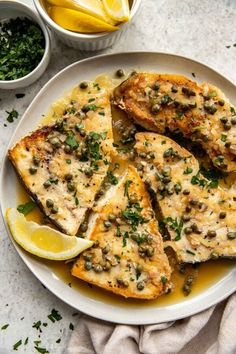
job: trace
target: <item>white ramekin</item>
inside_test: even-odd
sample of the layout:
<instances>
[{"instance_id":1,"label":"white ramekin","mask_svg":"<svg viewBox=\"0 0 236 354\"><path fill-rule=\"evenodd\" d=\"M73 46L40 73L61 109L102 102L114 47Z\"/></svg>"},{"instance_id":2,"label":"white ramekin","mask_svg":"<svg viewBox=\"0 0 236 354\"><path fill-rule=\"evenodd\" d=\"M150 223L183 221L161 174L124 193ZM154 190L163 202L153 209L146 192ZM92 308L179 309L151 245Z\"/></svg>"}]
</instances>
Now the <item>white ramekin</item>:
<instances>
[{"instance_id":1,"label":"white ramekin","mask_svg":"<svg viewBox=\"0 0 236 354\"><path fill-rule=\"evenodd\" d=\"M57 35L59 39L67 45L76 49L79 49L87 51L91 51L100 50L108 47L112 45L119 40L123 33L124 34L128 26L134 17L136 15L141 3L141 0L133 0L131 11L130 21L121 25L119 30L112 32L105 32L97 34L86 34L78 33L66 30L61 27L54 22L47 13L42 4L40 0L34 0L34 4L40 15L45 22L53 32Z\"/></svg>"},{"instance_id":2,"label":"white ramekin","mask_svg":"<svg viewBox=\"0 0 236 354\"><path fill-rule=\"evenodd\" d=\"M47 29L43 22L40 18L36 12L26 5L16 0L10 0L6 1L2 0L0 2L0 21L6 20L18 17L26 17L37 23L41 28L45 38L45 49L44 54L40 62L34 70L25 76L21 78L14 80L0 80L0 89L15 89L24 87L28 86L38 79L43 73L47 67L50 57L50 37Z\"/></svg>"}]
</instances>

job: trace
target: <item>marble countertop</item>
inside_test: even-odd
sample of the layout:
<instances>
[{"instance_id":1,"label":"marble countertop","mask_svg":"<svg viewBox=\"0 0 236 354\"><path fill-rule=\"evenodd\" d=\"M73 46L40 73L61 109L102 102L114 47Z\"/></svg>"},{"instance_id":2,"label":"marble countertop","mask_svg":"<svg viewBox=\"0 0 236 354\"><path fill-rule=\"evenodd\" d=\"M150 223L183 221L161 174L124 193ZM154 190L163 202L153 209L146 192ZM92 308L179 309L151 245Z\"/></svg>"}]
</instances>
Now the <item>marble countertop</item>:
<instances>
[{"instance_id":1,"label":"marble countertop","mask_svg":"<svg viewBox=\"0 0 236 354\"><path fill-rule=\"evenodd\" d=\"M125 38L115 45L99 53L86 53L68 48L53 38L53 48L50 63L44 75L35 83L25 89L8 91L0 90L0 164L5 153L5 148L22 115L32 100L44 84L60 70L73 62L96 54L140 50L167 52L187 56L205 63L236 83L236 37L235 25L236 21L236 0L230 0L173 0L143 0L139 16L131 23ZM66 353L66 346L71 333L70 322L75 326L79 316L73 316L75 310L62 302L41 285L20 259L9 239L5 230L2 220L0 221L0 354L13 353L13 345L21 339L23 343L18 349L18 353L35 353L34 341L41 340L40 346L47 349L50 353L57 354ZM6 121L7 111L15 108L19 113L19 118L14 123L10 124ZM59 311L62 317L60 321L53 323L47 318L53 308ZM32 325L39 320L48 323L47 327L42 326L42 334ZM24 98L16 99L15 93L25 93ZM33 5L31 0L23 0L25 2ZM1 330L5 324L9 324L8 328ZM23 345L28 336L28 344ZM61 339L60 343L56 343L57 339Z\"/></svg>"}]
</instances>

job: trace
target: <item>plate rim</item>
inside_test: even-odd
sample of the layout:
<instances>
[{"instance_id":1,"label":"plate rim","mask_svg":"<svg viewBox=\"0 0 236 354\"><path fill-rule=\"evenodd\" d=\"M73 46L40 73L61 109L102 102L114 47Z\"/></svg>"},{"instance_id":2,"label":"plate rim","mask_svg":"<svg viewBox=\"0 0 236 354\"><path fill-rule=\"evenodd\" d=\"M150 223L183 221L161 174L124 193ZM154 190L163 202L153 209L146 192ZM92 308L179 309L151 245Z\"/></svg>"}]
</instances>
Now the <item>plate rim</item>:
<instances>
[{"instance_id":1,"label":"plate rim","mask_svg":"<svg viewBox=\"0 0 236 354\"><path fill-rule=\"evenodd\" d=\"M65 67L49 80L43 86L31 102L23 114L4 150L0 173L0 206L3 223L7 232L8 236L13 244L15 249L20 257L31 272L51 293L71 307L72 307L81 312L98 319L119 324L142 325L162 323L168 321L173 321L191 316L207 309L222 301L233 293L236 289L236 285L217 298L212 300L204 305L200 305L198 309L193 308L185 313L173 316L171 314L167 314L166 319L159 321L155 318L147 320L142 320L140 321L134 317L132 320L120 320L113 315L115 314L103 314L101 311L95 314L91 311L85 308L79 308L70 303L69 300L63 298L62 294L61 294L48 285L41 275L35 272L33 263L29 260L22 249L16 243L13 239L8 227L5 216L5 210L3 210L3 187L4 173L7 169L9 162L7 156L7 151L11 146L20 127L25 120L25 118L40 95L45 92L52 82L57 80L59 76L74 67L83 63L88 63L104 57L109 57L131 55L158 55L171 57L189 61L201 66L217 75L217 76L235 87L235 84L229 79L216 70L206 64L189 57L167 52L147 51L130 51L126 52L120 52L98 55L77 61ZM201 297L202 291L195 295L190 301L197 297ZM210 286L208 290L215 286L220 282L220 278L216 283ZM141 308L141 313L146 309L153 310L151 306L146 308ZM175 303L177 304L166 306L169 307L181 304L181 302ZM50 105L46 108L50 110ZM61 279L59 280L65 284Z\"/></svg>"}]
</instances>

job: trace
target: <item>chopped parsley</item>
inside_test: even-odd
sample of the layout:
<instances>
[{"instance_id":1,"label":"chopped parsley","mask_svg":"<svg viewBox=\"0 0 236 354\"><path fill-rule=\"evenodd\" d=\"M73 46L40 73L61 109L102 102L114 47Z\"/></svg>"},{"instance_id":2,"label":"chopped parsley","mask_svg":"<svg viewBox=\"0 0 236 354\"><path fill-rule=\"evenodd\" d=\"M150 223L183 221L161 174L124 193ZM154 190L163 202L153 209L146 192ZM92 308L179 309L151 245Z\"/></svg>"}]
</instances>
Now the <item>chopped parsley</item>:
<instances>
[{"instance_id":1,"label":"chopped parsley","mask_svg":"<svg viewBox=\"0 0 236 354\"><path fill-rule=\"evenodd\" d=\"M26 95L22 93L17 93L19 94L15 94L16 98L19 99L24 97Z\"/></svg>"},{"instance_id":2,"label":"chopped parsley","mask_svg":"<svg viewBox=\"0 0 236 354\"><path fill-rule=\"evenodd\" d=\"M222 142L226 142L227 138L227 134L221 134L221 140Z\"/></svg>"},{"instance_id":3,"label":"chopped parsley","mask_svg":"<svg viewBox=\"0 0 236 354\"><path fill-rule=\"evenodd\" d=\"M29 202L24 204L20 204L17 208L17 210L21 213L25 215L29 214L36 206L36 203L32 201Z\"/></svg>"},{"instance_id":4,"label":"chopped parsley","mask_svg":"<svg viewBox=\"0 0 236 354\"><path fill-rule=\"evenodd\" d=\"M56 343L60 343L61 342L61 338L58 338L56 341Z\"/></svg>"},{"instance_id":5,"label":"chopped parsley","mask_svg":"<svg viewBox=\"0 0 236 354\"><path fill-rule=\"evenodd\" d=\"M137 211L137 209L134 204L134 207L130 206L127 206L127 207L122 213L123 218L130 224L133 231L137 231L136 230L140 223L141 224L145 223L146 221L142 215L140 215L140 207Z\"/></svg>"},{"instance_id":6,"label":"chopped parsley","mask_svg":"<svg viewBox=\"0 0 236 354\"><path fill-rule=\"evenodd\" d=\"M117 176L116 178L112 171L108 171L107 174L108 181L113 185L117 185L118 183L118 181Z\"/></svg>"},{"instance_id":7,"label":"chopped parsley","mask_svg":"<svg viewBox=\"0 0 236 354\"><path fill-rule=\"evenodd\" d=\"M2 24L0 34L0 80L14 80L25 76L35 69L41 60L43 56L45 48L45 39L41 28L35 23L27 18L20 18L18 17Z\"/></svg>"},{"instance_id":8,"label":"chopped parsley","mask_svg":"<svg viewBox=\"0 0 236 354\"><path fill-rule=\"evenodd\" d=\"M193 171L194 170L190 167L188 167L184 170L183 174L191 174Z\"/></svg>"},{"instance_id":9,"label":"chopped parsley","mask_svg":"<svg viewBox=\"0 0 236 354\"><path fill-rule=\"evenodd\" d=\"M27 345L28 343L29 337L27 337L24 342L24 345Z\"/></svg>"},{"instance_id":10,"label":"chopped parsley","mask_svg":"<svg viewBox=\"0 0 236 354\"><path fill-rule=\"evenodd\" d=\"M9 123L13 123L15 118L16 119L17 119L19 115L19 113L14 109L10 110L12 111L6 111L6 112L8 115L6 119Z\"/></svg>"},{"instance_id":11,"label":"chopped parsley","mask_svg":"<svg viewBox=\"0 0 236 354\"><path fill-rule=\"evenodd\" d=\"M69 164L71 164L71 159L66 159L66 163Z\"/></svg>"},{"instance_id":12,"label":"chopped parsley","mask_svg":"<svg viewBox=\"0 0 236 354\"><path fill-rule=\"evenodd\" d=\"M195 253L190 250L186 250L186 253L193 255L195 255Z\"/></svg>"},{"instance_id":13,"label":"chopped parsley","mask_svg":"<svg viewBox=\"0 0 236 354\"><path fill-rule=\"evenodd\" d=\"M96 98L89 98L88 101L90 103L96 100L94 99Z\"/></svg>"},{"instance_id":14,"label":"chopped parsley","mask_svg":"<svg viewBox=\"0 0 236 354\"><path fill-rule=\"evenodd\" d=\"M13 350L16 350L17 351L19 346L22 345L22 340L20 340L13 345Z\"/></svg>"},{"instance_id":15,"label":"chopped parsley","mask_svg":"<svg viewBox=\"0 0 236 354\"><path fill-rule=\"evenodd\" d=\"M41 321L38 321L34 323L33 324L32 328L37 328L35 329L39 330L40 334L42 332L41 327L42 324Z\"/></svg>"},{"instance_id":16,"label":"chopped parsley","mask_svg":"<svg viewBox=\"0 0 236 354\"><path fill-rule=\"evenodd\" d=\"M48 352L46 348L39 347L37 346L33 347L40 353L44 354L49 353L49 350Z\"/></svg>"},{"instance_id":17,"label":"chopped parsley","mask_svg":"<svg viewBox=\"0 0 236 354\"><path fill-rule=\"evenodd\" d=\"M72 330L74 330L74 326L71 322L69 325L69 329Z\"/></svg>"},{"instance_id":18,"label":"chopped parsley","mask_svg":"<svg viewBox=\"0 0 236 354\"><path fill-rule=\"evenodd\" d=\"M197 175L192 176L191 180L191 184L195 185L199 185L201 187L205 187L207 184L207 180L203 178L199 178L202 176L200 176L200 172L198 172Z\"/></svg>"},{"instance_id":19,"label":"chopped parsley","mask_svg":"<svg viewBox=\"0 0 236 354\"><path fill-rule=\"evenodd\" d=\"M128 190L132 182L131 180L127 180L125 183L124 194L124 196L127 196L129 198Z\"/></svg>"},{"instance_id":20,"label":"chopped parsley","mask_svg":"<svg viewBox=\"0 0 236 354\"><path fill-rule=\"evenodd\" d=\"M181 218L178 222L177 216L174 220L172 217L167 217L163 219L164 224L169 226L170 228L176 232L176 236L174 240L177 241L181 239L181 233L183 226L183 221Z\"/></svg>"},{"instance_id":21,"label":"chopped parsley","mask_svg":"<svg viewBox=\"0 0 236 354\"><path fill-rule=\"evenodd\" d=\"M56 321L58 321L62 319L62 317L57 310L53 309L52 310L50 315L48 315L48 318L54 323Z\"/></svg>"},{"instance_id":22,"label":"chopped parsley","mask_svg":"<svg viewBox=\"0 0 236 354\"><path fill-rule=\"evenodd\" d=\"M166 284L168 280L167 277L163 276L161 278L162 283L165 284Z\"/></svg>"},{"instance_id":23,"label":"chopped parsley","mask_svg":"<svg viewBox=\"0 0 236 354\"><path fill-rule=\"evenodd\" d=\"M79 146L79 141L78 143L73 133L70 132L70 133L67 137L65 141L66 144L70 146L73 150L77 149Z\"/></svg>"}]
</instances>

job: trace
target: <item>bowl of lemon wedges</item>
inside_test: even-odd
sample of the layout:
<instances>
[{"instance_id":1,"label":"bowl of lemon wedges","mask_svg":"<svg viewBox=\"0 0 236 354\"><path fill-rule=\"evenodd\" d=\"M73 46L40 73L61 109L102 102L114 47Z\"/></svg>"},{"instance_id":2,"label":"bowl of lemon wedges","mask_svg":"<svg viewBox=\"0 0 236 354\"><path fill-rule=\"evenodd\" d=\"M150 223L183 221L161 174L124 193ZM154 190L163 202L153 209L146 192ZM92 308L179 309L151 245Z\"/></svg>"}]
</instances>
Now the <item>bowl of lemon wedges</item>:
<instances>
[{"instance_id":1,"label":"bowl of lemon wedges","mask_svg":"<svg viewBox=\"0 0 236 354\"><path fill-rule=\"evenodd\" d=\"M74 48L89 51L96 50L100 50L110 46L117 41L126 30L128 25L137 13L142 0L34 0L36 8L43 20L54 33L66 44Z\"/></svg>"}]
</instances>

